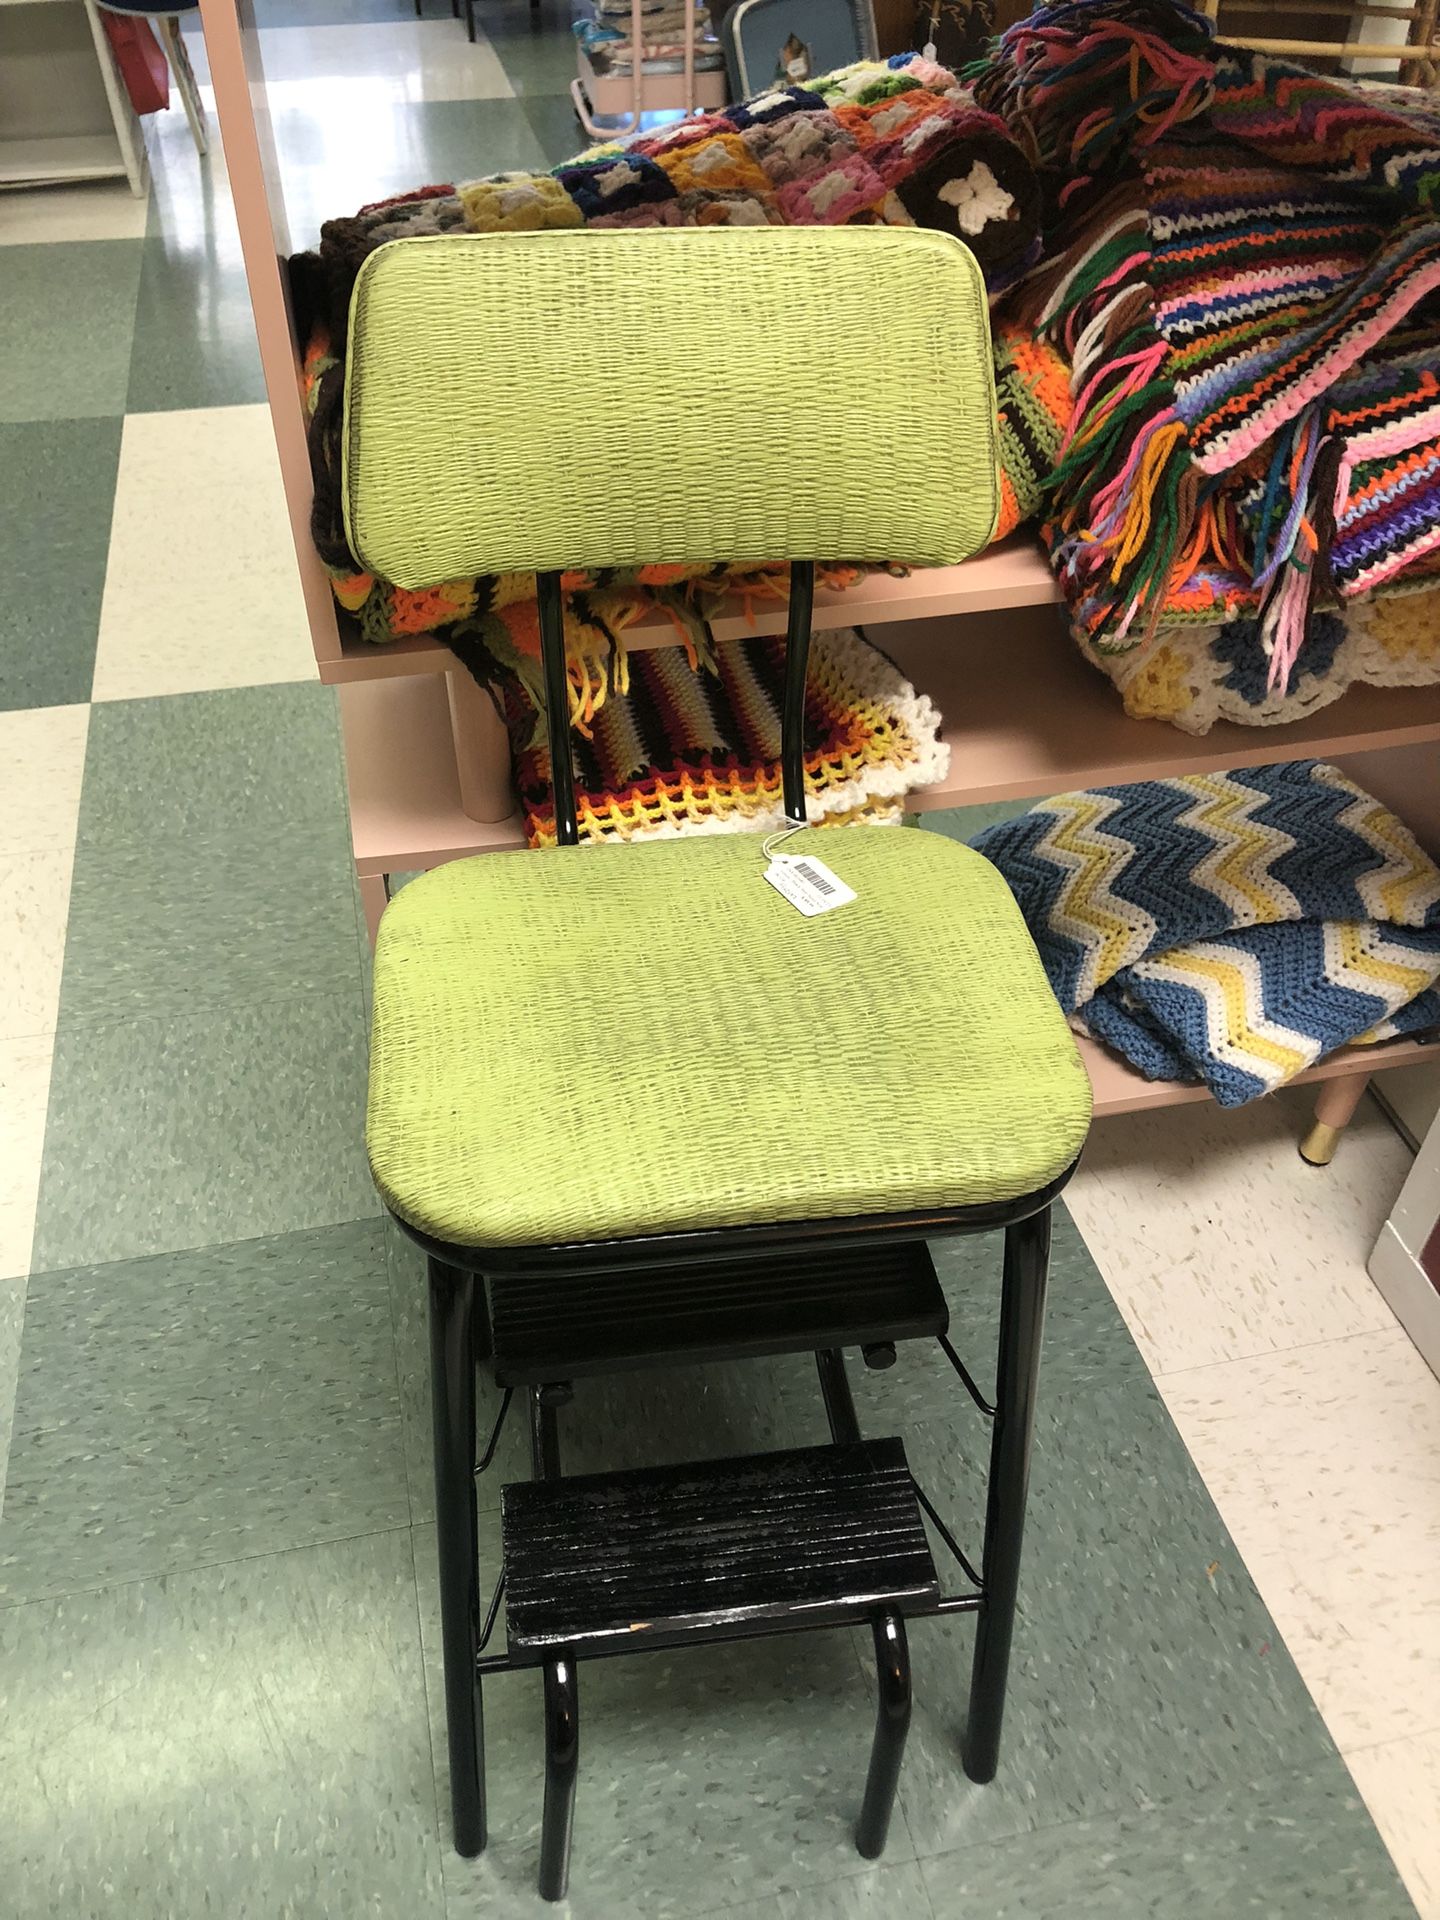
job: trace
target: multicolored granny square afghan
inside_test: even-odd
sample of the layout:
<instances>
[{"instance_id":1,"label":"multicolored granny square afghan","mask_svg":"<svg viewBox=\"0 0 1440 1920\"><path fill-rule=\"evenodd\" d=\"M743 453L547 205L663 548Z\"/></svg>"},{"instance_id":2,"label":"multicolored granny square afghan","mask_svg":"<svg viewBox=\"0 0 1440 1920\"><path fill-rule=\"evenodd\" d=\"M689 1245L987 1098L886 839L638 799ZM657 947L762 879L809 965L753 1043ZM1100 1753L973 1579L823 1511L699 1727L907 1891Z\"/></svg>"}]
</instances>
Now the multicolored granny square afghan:
<instances>
[{"instance_id":1,"label":"multicolored granny square afghan","mask_svg":"<svg viewBox=\"0 0 1440 1920\"><path fill-rule=\"evenodd\" d=\"M773 88L726 112L695 115L655 134L592 149L543 176L512 172L451 186L435 186L324 224L319 252L291 261L291 294L310 343L307 372L315 494L312 532L340 602L369 640L430 631L475 660L475 625L533 597L530 578L457 581L419 592L404 591L359 569L345 542L339 487L346 323L355 274L376 246L416 233L735 224L916 223L964 236L994 292L1015 280L1039 249L1039 198L1031 168L1000 120L979 108L955 75L916 54L862 62L799 87ZM625 627L659 600L692 626L727 584L768 596L783 591L784 568L728 574L719 555L716 569L650 570L604 581L604 616L571 619L572 681L582 702L604 700ZM1048 376L1057 358L1046 349L1008 352L999 376L1004 507L997 538L1034 510L1068 412L1068 394ZM924 432L924 394L917 394L912 431ZM840 555L829 577L854 577Z\"/></svg>"},{"instance_id":2,"label":"multicolored granny square afghan","mask_svg":"<svg viewBox=\"0 0 1440 1920\"><path fill-rule=\"evenodd\" d=\"M1146 1077L1203 1081L1222 1105L1239 1105L1283 1084L1339 1046L1440 1025L1440 871L1396 818L1331 765L1308 762L1065 793L978 835L973 844L1000 868L1022 909L1058 998L1075 1023L1117 1050Z\"/></svg>"}]
</instances>

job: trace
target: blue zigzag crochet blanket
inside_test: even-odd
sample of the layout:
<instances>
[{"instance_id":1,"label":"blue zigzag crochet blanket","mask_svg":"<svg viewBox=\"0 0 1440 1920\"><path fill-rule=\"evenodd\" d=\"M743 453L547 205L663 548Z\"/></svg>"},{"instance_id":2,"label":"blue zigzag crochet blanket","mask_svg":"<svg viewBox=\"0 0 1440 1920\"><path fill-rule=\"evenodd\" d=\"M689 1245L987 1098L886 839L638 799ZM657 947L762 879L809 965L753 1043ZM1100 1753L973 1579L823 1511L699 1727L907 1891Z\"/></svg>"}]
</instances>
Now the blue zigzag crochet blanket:
<instances>
[{"instance_id":1,"label":"blue zigzag crochet blanket","mask_svg":"<svg viewBox=\"0 0 1440 1920\"><path fill-rule=\"evenodd\" d=\"M1311 761L1065 793L978 835L972 843L1000 869L1021 907L1058 998L1074 1024L1112 1046L1147 1077L1203 1081L1222 1105L1238 1105L1272 1090L1341 1045L1421 1030L1440 1022L1440 871L1396 818L1334 767Z\"/></svg>"}]
</instances>

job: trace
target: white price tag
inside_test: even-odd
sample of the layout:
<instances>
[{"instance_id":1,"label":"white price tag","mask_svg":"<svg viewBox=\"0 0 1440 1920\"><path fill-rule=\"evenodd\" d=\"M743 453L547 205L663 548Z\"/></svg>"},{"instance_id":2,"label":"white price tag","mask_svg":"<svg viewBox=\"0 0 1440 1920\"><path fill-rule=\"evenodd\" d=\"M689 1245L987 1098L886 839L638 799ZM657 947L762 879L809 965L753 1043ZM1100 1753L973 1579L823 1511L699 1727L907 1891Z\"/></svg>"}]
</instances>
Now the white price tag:
<instances>
[{"instance_id":1,"label":"white price tag","mask_svg":"<svg viewBox=\"0 0 1440 1920\"><path fill-rule=\"evenodd\" d=\"M806 917L813 917L853 901L858 896L827 865L810 855L792 856L776 854L764 871L764 878Z\"/></svg>"}]
</instances>

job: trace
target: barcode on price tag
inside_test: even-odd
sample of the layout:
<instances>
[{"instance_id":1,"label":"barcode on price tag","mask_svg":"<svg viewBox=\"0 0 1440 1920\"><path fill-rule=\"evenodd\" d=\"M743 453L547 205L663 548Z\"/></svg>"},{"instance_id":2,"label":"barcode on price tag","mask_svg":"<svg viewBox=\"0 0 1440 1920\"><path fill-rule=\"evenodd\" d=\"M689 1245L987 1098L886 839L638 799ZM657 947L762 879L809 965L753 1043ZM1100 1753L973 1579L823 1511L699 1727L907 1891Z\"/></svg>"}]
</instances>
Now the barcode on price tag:
<instances>
[{"instance_id":1,"label":"barcode on price tag","mask_svg":"<svg viewBox=\"0 0 1440 1920\"><path fill-rule=\"evenodd\" d=\"M764 878L808 918L852 902L858 896L828 866L811 856L788 856L776 854L764 871Z\"/></svg>"}]
</instances>

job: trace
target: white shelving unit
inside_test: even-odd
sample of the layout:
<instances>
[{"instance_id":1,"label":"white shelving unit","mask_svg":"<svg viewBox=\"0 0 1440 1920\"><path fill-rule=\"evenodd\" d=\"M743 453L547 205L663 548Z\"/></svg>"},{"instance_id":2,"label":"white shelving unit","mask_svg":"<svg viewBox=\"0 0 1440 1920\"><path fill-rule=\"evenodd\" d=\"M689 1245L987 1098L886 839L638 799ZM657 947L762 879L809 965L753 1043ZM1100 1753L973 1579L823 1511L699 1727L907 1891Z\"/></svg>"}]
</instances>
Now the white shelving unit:
<instances>
[{"instance_id":1,"label":"white shelving unit","mask_svg":"<svg viewBox=\"0 0 1440 1920\"><path fill-rule=\"evenodd\" d=\"M149 170L141 130L119 74L94 0L0 0L0 189L123 178L137 197L146 191Z\"/></svg>"}]
</instances>

